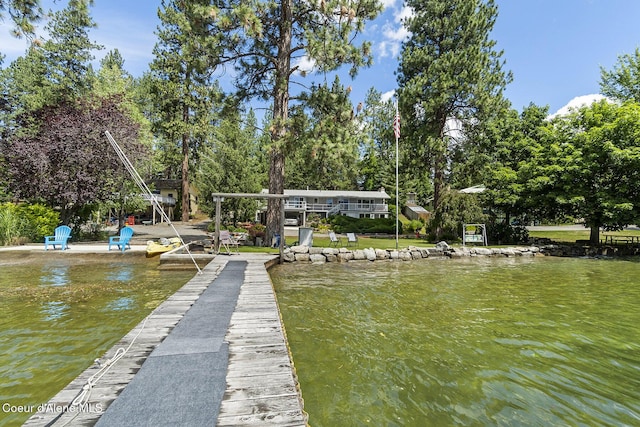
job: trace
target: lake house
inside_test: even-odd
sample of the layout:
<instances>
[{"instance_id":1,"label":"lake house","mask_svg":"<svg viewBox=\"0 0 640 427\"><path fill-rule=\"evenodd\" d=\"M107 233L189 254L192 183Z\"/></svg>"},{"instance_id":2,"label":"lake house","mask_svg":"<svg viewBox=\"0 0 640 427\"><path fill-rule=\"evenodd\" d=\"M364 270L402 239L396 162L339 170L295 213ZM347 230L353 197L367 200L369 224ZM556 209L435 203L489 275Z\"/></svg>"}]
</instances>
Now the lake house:
<instances>
[{"instance_id":1,"label":"lake house","mask_svg":"<svg viewBox=\"0 0 640 427\"><path fill-rule=\"evenodd\" d=\"M284 189L284 195L288 197L285 200L285 224L306 225L307 216L314 213L324 218L334 215L343 215L358 218L386 218L390 216L387 202L390 198L383 188L377 191L318 190L302 190ZM262 193L269 193L265 188Z\"/></svg>"}]
</instances>

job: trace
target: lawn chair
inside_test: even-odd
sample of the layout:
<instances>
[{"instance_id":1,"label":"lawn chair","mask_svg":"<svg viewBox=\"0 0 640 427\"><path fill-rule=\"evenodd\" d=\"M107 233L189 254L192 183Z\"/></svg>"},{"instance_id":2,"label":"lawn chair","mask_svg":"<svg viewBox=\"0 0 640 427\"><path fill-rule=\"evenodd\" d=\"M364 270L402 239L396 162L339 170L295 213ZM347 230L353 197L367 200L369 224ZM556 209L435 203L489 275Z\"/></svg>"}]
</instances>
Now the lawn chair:
<instances>
[{"instance_id":1,"label":"lawn chair","mask_svg":"<svg viewBox=\"0 0 640 427\"><path fill-rule=\"evenodd\" d=\"M331 231L329 233L330 243L330 247L332 246L336 247L341 243L341 239L340 238L336 236L335 232Z\"/></svg>"},{"instance_id":2,"label":"lawn chair","mask_svg":"<svg viewBox=\"0 0 640 427\"><path fill-rule=\"evenodd\" d=\"M355 233L347 233L347 247L352 246L358 247L358 239Z\"/></svg>"},{"instance_id":3,"label":"lawn chair","mask_svg":"<svg viewBox=\"0 0 640 427\"><path fill-rule=\"evenodd\" d=\"M60 245L61 250L67 249L67 241L71 236L71 228L65 225L57 227L54 231L54 236L45 236L45 250L48 250L48 246L52 246L55 251L56 245Z\"/></svg>"},{"instance_id":4,"label":"lawn chair","mask_svg":"<svg viewBox=\"0 0 640 427\"><path fill-rule=\"evenodd\" d=\"M120 234L117 236L112 236L109 238L108 249L110 251L112 246L116 246L124 253L127 247L131 248L130 245L130 241L133 235L134 231L131 227L124 227L120 230Z\"/></svg>"},{"instance_id":5,"label":"lawn chair","mask_svg":"<svg viewBox=\"0 0 640 427\"><path fill-rule=\"evenodd\" d=\"M220 240L218 248L218 254L224 246L226 250L228 255L231 255L231 247L235 246L236 253L239 253L238 247L238 243L228 230L220 230Z\"/></svg>"}]
</instances>

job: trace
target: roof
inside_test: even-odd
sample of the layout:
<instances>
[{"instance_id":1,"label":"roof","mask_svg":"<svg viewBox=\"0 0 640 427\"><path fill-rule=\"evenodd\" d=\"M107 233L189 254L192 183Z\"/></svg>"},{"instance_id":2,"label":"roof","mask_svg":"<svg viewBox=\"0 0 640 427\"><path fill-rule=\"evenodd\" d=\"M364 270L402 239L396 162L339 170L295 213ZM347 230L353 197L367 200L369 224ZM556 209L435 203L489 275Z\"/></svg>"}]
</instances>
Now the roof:
<instances>
[{"instance_id":1,"label":"roof","mask_svg":"<svg viewBox=\"0 0 640 427\"><path fill-rule=\"evenodd\" d=\"M474 186L459 190L460 193L471 194L484 192L487 189L482 185L478 185Z\"/></svg>"},{"instance_id":2,"label":"roof","mask_svg":"<svg viewBox=\"0 0 640 427\"><path fill-rule=\"evenodd\" d=\"M391 198L383 189L379 191L361 191L339 190L307 190L285 189L283 194L289 197L307 197L330 198L359 198L382 199L389 199ZM261 193L268 193L268 189L263 189Z\"/></svg>"},{"instance_id":3,"label":"roof","mask_svg":"<svg viewBox=\"0 0 640 427\"><path fill-rule=\"evenodd\" d=\"M414 212L418 214L422 213L429 214L430 212L423 207L418 205L412 204L407 203L406 206L409 209Z\"/></svg>"}]
</instances>

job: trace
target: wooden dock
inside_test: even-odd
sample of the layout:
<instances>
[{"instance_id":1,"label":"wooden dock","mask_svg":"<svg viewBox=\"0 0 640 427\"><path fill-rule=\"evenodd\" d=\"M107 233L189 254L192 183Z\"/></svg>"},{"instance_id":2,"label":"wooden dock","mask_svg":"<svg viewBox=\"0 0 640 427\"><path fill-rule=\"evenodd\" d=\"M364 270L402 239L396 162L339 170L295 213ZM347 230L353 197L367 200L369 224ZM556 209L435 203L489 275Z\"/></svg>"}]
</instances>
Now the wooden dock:
<instances>
[{"instance_id":1,"label":"wooden dock","mask_svg":"<svg viewBox=\"0 0 640 427\"><path fill-rule=\"evenodd\" d=\"M228 347L228 362L224 384L214 385L225 390L221 401L216 404L213 398L208 400L212 417L212 425L217 417L216 425L253 425L306 426L307 419L292 360L290 355L273 288L264 263L272 262L274 257L266 255L242 254L230 256L218 256L197 275L163 303L113 347L94 365L87 369L46 404L26 422L25 426L69 425L74 426L110 425L108 410L121 394L126 395L125 388L132 382L147 359L147 365L161 364L164 359L151 354L172 332L188 311L215 280L230 259L247 261L239 294L221 347L225 356ZM176 395L201 392L186 385L184 390L175 390ZM213 344L205 343L201 352L205 354ZM79 396L84 398L76 405L70 405ZM181 355L172 354L173 360ZM109 361L119 357L112 365ZM132 422L137 414L131 414ZM133 422L137 425L149 424Z\"/></svg>"}]
</instances>

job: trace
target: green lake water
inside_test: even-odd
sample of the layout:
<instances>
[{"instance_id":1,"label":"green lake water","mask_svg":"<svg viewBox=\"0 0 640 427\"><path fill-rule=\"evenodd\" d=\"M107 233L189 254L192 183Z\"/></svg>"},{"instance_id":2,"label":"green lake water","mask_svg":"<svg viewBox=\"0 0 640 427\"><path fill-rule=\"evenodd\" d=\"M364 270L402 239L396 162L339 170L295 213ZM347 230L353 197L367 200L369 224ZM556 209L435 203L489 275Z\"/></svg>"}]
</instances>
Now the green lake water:
<instances>
[{"instance_id":1,"label":"green lake water","mask_svg":"<svg viewBox=\"0 0 640 427\"><path fill-rule=\"evenodd\" d=\"M130 254L79 255L55 252L33 253L17 252L0 252L0 426L19 426L32 414L20 412L18 406L37 406L46 402L103 354L156 307L194 276L194 271L159 271L157 259L146 259L144 255Z\"/></svg>"},{"instance_id":2,"label":"green lake water","mask_svg":"<svg viewBox=\"0 0 640 427\"><path fill-rule=\"evenodd\" d=\"M311 425L315 427L356 426L640 426L640 261L537 257L510 259L478 258L408 262L349 263L317 265L283 265L270 269Z\"/></svg>"}]
</instances>

